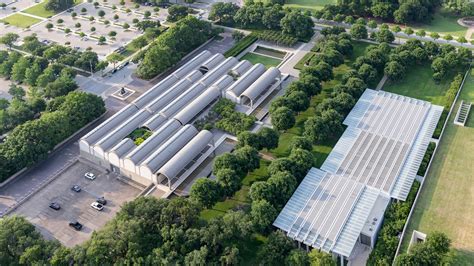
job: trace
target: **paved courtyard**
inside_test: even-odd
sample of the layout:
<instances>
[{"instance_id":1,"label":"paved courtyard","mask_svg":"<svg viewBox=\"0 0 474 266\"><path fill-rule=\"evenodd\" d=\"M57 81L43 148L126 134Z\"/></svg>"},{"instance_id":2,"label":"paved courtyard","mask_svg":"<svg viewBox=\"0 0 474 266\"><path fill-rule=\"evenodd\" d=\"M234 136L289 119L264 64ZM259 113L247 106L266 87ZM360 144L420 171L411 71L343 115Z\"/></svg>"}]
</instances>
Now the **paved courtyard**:
<instances>
[{"instance_id":1,"label":"paved courtyard","mask_svg":"<svg viewBox=\"0 0 474 266\"><path fill-rule=\"evenodd\" d=\"M46 238L50 239L54 238L59 240L64 245L70 247L81 243L89 239L92 232L104 226L106 222L112 219L126 201L131 201L140 193L140 189L131 186L120 181L112 174L108 174L98 171L84 163L78 161L62 173L53 181L12 212L11 214L22 215L35 225ZM90 207L90 204L98 198L103 196L108 201L103 211L98 211ZM82 231L77 231L67 225L71 221L79 221L83 226ZM83 174L87 172L93 172L97 177L92 181L85 178ZM52 209L48 205L52 202L60 203L61 209L57 211ZM71 190L72 185L79 185L83 190L78 193Z\"/></svg>"}]
</instances>

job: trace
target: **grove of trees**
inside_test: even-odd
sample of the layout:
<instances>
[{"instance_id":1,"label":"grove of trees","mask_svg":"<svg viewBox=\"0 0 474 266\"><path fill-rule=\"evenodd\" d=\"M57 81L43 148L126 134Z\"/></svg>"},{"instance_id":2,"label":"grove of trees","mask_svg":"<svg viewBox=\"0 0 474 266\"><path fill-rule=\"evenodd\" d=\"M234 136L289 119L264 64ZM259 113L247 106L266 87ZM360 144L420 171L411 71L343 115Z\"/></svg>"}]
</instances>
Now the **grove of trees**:
<instances>
[{"instance_id":1,"label":"grove of trees","mask_svg":"<svg viewBox=\"0 0 474 266\"><path fill-rule=\"evenodd\" d=\"M420 0L406 1L366 1L344 0L335 5L325 5L322 9L315 12L314 14L316 18L322 18L328 20L337 20L342 21L346 17L350 16L365 17L374 17L389 22L405 23L425 22L429 22L436 11L441 5L442 1L437 0L427 1Z\"/></svg>"},{"instance_id":2,"label":"grove of trees","mask_svg":"<svg viewBox=\"0 0 474 266\"><path fill-rule=\"evenodd\" d=\"M169 30L157 37L155 41L150 46L145 53L143 58L137 70L138 76L145 79L149 79L157 75L175 64L185 55L212 37L215 33L209 22L203 21L191 16L189 16L177 22L175 26L171 27Z\"/></svg>"},{"instance_id":3,"label":"grove of trees","mask_svg":"<svg viewBox=\"0 0 474 266\"><path fill-rule=\"evenodd\" d=\"M104 102L100 97L83 92L73 91L64 96L60 96L49 102L46 107L47 111L42 112L41 117L37 119L29 121L15 127L9 134L5 141L0 144L0 182L4 180L21 169L31 165L42 159L45 159L49 152L59 143L85 125L101 115L105 112Z\"/></svg>"}]
</instances>

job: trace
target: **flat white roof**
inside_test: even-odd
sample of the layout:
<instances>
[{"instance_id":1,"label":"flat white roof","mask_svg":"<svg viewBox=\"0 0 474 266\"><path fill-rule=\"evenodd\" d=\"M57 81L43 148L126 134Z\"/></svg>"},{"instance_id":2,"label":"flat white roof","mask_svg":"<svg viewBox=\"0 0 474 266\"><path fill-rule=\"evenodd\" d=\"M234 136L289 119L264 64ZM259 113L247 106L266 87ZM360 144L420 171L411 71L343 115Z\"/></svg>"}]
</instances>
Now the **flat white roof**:
<instances>
[{"instance_id":1,"label":"flat white roof","mask_svg":"<svg viewBox=\"0 0 474 266\"><path fill-rule=\"evenodd\" d=\"M274 222L275 226L285 231L289 237L313 247L328 252L333 252L349 257L363 228L374 206L383 206L382 202L388 201L390 197L405 200L440 116L443 108L424 101L385 92L367 89L344 122L348 127L320 169L312 168Z\"/></svg>"}]
</instances>

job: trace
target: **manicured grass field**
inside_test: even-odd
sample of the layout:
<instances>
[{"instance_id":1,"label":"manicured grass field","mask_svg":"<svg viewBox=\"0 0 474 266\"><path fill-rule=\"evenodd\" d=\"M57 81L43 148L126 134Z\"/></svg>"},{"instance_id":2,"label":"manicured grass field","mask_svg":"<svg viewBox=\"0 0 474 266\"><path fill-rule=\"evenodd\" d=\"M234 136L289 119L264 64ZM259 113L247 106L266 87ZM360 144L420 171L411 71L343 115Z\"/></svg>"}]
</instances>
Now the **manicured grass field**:
<instances>
[{"instance_id":1,"label":"manicured grass field","mask_svg":"<svg viewBox=\"0 0 474 266\"><path fill-rule=\"evenodd\" d=\"M11 25L22 28L26 28L42 21L39 19L17 13L9 16L1 20L4 22L8 22Z\"/></svg>"},{"instance_id":2,"label":"manicured grass field","mask_svg":"<svg viewBox=\"0 0 474 266\"><path fill-rule=\"evenodd\" d=\"M438 105L444 105L444 96L453 78L445 79L437 85L432 78L433 72L429 64L425 64L423 65L418 65L407 69L407 74L402 80L395 82L386 81L388 82L384 84L383 90L423 100L425 100Z\"/></svg>"},{"instance_id":3,"label":"manicured grass field","mask_svg":"<svg viewBox=\"0 0 474 266\"><path fill-rule=\"evenodd\" d=\"M466 34L467 28L462 26L457 23L457 21L460 17L455 16L448 12L443 10L439 10L439 11L435 13L431 22L425 24L417 25L410 25L415 29L423 29L427 31L433 32L437 32L443 34L450 34L454 36L463 36Z\"/></svg>"},{"instance_id":4,"label":"manicured grass field","mask_svg":"<svg viewBox=\"0 0 474 266\"><path fill-rule=\"evenodd\" d=\"M247 60L253 64L260 63L264 65L268 68L270 67L277 66L281 63L281 60L274 58L256 54L250 52L250 53L245 54L241 59L243 60Z\"/></svg>"},{"instance_id":5,"label":"manicured grass field","mask_svg":"<svg viewBox=\"0 0 474 266\"><path fill-rule=\"evenodd\" d=\"M45 6L47 2L47 0L44 0L44 1L25 10L22 11L25 13L26 13L42 17L47 18L48 18L58 13L58 12L47 10L46 10ZM75 0L75 5L76 5L83 2L82 0Z\"/></svg>"},{"instance_id":6,"label":"manicured grass field","mask_svg":"<svg viewBox=\"0 0 474 266\"><path fill-rule=\"evenodd\" d=\"M308 10L318 10L322 9L325 5L332 4L336 4L336 0L288 0L285 5L292 8L296 8Z\"/></svg>"},{"instance_id":7,"label":"manicured grass field","mask_svg":"<svg viewBox=\"0 0 474 266\"><path fill-rule=\"evenodd\" d=\"M472 265L474 259L474 151L474 119L472 112L466 127L460 127L453 124L455 113L451 115L445 132L439 145L438 151L434 158L431 169L427 176L418 201L404 237L403 250L407 248L413 230L418 230L425 233L436 231L444 232L451 238L453 247L457 250L456 262L452 265ZM458 108L461 100L474 102L474 71L465 84L454 110Z\"/></svg>"}]
</instances>

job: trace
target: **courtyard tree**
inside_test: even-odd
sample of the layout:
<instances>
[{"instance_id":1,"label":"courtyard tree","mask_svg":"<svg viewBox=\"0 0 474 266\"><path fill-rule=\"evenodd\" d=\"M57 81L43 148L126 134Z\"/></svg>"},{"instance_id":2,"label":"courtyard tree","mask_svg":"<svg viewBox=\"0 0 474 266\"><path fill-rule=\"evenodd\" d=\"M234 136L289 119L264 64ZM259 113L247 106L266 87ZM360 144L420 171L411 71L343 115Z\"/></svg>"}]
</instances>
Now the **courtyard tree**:
<instances>
[{"instance_id":1,"label":"courtyard tree","mask_svg":"<svg viewBox=\"0 0 474 266\"><path fill-rule=\"evenodd\" d=\"M114 20L118 20L119 18L118 14L115 14L113 17Z\"/></svg>"},{"instance_id":2,"label":"courtyard tree","mask_svg":"<svg viewBox=\"0 0 474 266\"><path fill-rule=\"evenodd\" d=\"M292 110L287 107L278 107L271 115L271 122L274 127L278 130L285 130L290 128L294 126L295 122L295 118Z\"/></svg>"},{"instance_id":3,"label":"courtyard tree","mask_svg":"<svg viewBox=\"0 0 474 266\"><path fill-rule=\"evenodd\" d=\"M63 19L59 19L58 18L57 23L60 24L64 23L64 20Z\"/></svg>"},{"instance_id":4,"label":"courtyard tree","mask_svg":"<svg viewBox=\"0 0 474 266\"><path fill-rule=\"evenodd\" d=\"M47 23L45 26L46 29L48 29L48 31L52 29L54 26L52 23Z\"/></svg>"},{"instance_id":5,"label":"courtyard tree","mask_svg":"<svg viewBox=\"0 0 474 266\"><path fill-rule=\"evenodd\" d=\"M241 179L239 175L234 170L225 168L221 169L215 173L216 179L224 191L225 195L229 196L232 195L240 188L241 184Z\"/></svg>"},{"instance_id":6,"label":"courtyard tree","mask_svg":"<svg viewBox=\"0 0 474 266\"><path fill-rule=\"evenodd\" d=\"M191 188L190 195L190 199L200 204L204 207L209 208L213 206L217 202L221 196L220 193L221 189L219 185L216 181L206 178L199 178L193 185Z\"/></svg>"},{"instance_id":7,"label":"courtyard tree","mask_svg":"<svg viewBox=\"0 0 474 266\"><path fill-rule=\"evenodd\" d=\"M9 32L10 33L6 33L4 36L0 37L0 43L6 45L10 51L14 43L18 40L19 36L19 35L15 33Z\"/></svg>"},{"instance_id":8,"label":"courtyard tree","mask_svg":"<svg viewBox=\"0 0 474 266\"><path fill-rule=\"evenodd\" d=\"M84 8L81 8L80 12L84 14L85 13L87 13L87 9L83 7Z\"/></svg>"},{"instance_id":9,"label":"courtyard tree","mask_svg":"<svg viewBox=\"0 0 474 266\"><path fill-rule=\"evenodd\" d=\"M262 232L266 231L277 217L278 213L274 206L267 201L263 199L264 200L253 201L251 207L251 213L252 221L254 225L258 231Z\"/></svg>"},{"instance_id":10,"label":"courtyard tree","mask_svg":"<svg viewBox=\"0 0 474 266\"><path fill-rule=\"evenodd\" d=\"M257 132L257 136L259 137L261 148L265 148L269 150L278 147L279 135L278 131L275 130L267 127L263 127Z\"/></svg>"},{"instance_id":11,"label":"courtyard tree","mask_svg":"<svg viewBox=\"0 0 474 266\"><path fill-rule=\"evenodd\" d=\"M101 10L98 11L98 16L102 18L105 16L105 11Z\"/></svg>"},{"instance_id":12,"label":"courtyard tree","mask_svg":"<svg viewBox=\"0 0 474 266\"><path fill-rule=\"evenodd\" d=\"M127 23L125 23L121 26L126 30L130 28L130 25Z\"/></svg>"},{"instance_id":13,"label":"courtyard tree","mask_svg":"<svg viewBox=\"0 0 474 266\"><path fill-rule=\"evenodd\" d=\"M385 75L387 75L390 80L399 80L404 75L405 71L405 66L404 66L400 63L397 61L390 61L386 66L384 70Z\"/></svg>"}]
</instances>

